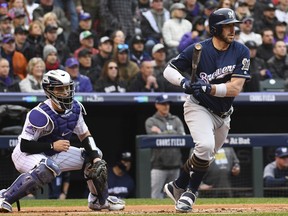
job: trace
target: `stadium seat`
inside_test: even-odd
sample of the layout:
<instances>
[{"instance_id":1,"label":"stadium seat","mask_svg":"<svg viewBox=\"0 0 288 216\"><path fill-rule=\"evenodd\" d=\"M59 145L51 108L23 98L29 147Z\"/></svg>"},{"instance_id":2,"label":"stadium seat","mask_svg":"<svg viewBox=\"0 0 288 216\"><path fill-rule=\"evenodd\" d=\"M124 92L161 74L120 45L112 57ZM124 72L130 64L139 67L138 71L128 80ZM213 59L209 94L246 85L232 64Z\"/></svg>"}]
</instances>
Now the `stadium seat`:
<instances>
[{"instance_id":1,"label":"stadium seat","mask_svg":"<svg viewBox=\"0 0 288 216\"><path fill-rule=\"evenodd\" d=\"M285 90L285 80L283 79L267 79L263 81L260 81L260 91L275 92L284 92Z\"/></svg>"}]
</instances>

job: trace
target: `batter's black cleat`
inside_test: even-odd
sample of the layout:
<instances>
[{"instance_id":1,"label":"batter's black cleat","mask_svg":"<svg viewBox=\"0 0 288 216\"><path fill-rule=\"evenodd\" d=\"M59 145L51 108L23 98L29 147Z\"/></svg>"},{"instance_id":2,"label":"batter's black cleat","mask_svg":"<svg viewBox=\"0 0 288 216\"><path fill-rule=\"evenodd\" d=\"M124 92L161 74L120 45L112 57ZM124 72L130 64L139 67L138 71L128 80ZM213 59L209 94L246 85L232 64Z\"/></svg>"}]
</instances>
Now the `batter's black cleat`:
<instances>
[{"instance_id":1,"label":"batter's black cleat","mask_svg":"<svg viewBox=\"0 0 288 216\"><path fill-rule=\"evenodd\" d=\"M175 206L176 212L185 213L191 212L192 211L192 207L196 200L196 195L189 190L188 190L182 194L180 198L177 202Z\"/></svg>"},{"instance_id":2,"label":"batter's black cleat","mask_svg":"<svg viewBox=\"0 0 288 216\"><path fill-rule=\"evenodd\" d=\"M185 191L184 189L177 187L175 183L173 182L175 181L172 181L164 185L164 191L175 203L176 204L180 197L182 193L186 192Z\"/></svg>"}]
</instances>

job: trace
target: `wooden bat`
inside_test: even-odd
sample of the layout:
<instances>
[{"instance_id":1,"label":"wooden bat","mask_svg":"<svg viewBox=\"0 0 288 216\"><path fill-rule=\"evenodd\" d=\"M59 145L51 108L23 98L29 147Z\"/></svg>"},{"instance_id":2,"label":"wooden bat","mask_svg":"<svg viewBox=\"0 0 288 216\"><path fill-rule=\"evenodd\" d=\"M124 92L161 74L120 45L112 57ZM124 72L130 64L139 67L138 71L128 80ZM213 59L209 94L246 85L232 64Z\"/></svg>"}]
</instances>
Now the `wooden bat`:
<instances>
[{"instance_id":1,"label":"wooden bat","mask_svg":"<svg viewBox=\"0 0 288 216\"><path fill-rule=\"evenodd\" d=\"M198 65L198 64L200 60L202 49L202 45L200 43L196 43L198 44L195 44L192 58L192 66L191 81L192 83L195 82L196 77L196 73Z\"/></svg>"}]
</instances>

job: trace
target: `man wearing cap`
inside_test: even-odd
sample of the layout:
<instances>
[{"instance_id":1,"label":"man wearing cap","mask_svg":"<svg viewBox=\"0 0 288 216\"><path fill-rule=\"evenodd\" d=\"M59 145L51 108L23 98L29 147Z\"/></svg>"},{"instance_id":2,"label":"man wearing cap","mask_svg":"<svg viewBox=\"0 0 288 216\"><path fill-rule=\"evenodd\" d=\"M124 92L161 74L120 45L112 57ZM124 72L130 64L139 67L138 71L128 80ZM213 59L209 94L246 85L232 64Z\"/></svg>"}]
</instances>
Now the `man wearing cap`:
<instances>
[{"instance_id":1,"label":"man wearing cap","mask_svg":"<svg viewBox=\"0 0 288 216\"><path fill-rule=\"evenodd\" d=\"M27 28L26 30L23 26L19 26L15 28L14 33L15 42L16 46L16 50L22 53L22 54L26 53L24 52L29 49L29 45L27 41L28 32Z\"/></svg>"},{"instance_id":2,"label":"man wearing cap","mask_svg":"<svg viewBox=\"0 0 288 216\"><path fill-rule=\"evenodd\" d=\"M8 13L12 18L12 24L14 28L19 27L17 26L22 26L28 29L29 21L26 16L26 14L23 9L14 8L13 13L13 14Z\"/></svg>"},{"instance_id":3,"label":"man wearing cap","mask_svg":"<svg viewBox=\"0 0 288 216\"><path fill-rule=\"evenodd\" d=\"M90 50L93 56L94 55L98 54L98 49L94 48L94 40L92 32L88 31L84 31L80 33L79 38L80 46L79 48L75 50L74 55L75 58L78 58L78 54L81 50L85 48Z\"/></svg>"},{"instance_id":4,"label":"man wearing cap","mask_svg":"<svg viewBox=\"0 0 288 216\"><path fill-rule=\"evenodd\" d=\"M264 187L287 187L288 185L288 148L286 147L278 147L275 151L275 160L266 165L264 169L263 177L264 183ZM284 191L282 190L282 194L285 192L286 196L287 194L287 190L286 192ZM276 195L276 194L275 190L274 193L269 195ZM279 192L281 191L277 191L279 197Z\"/></svg>"},{"instance_id":5,"label":"man wearing cap","mask_svg":"<svg viewBox=\"0 0 288 216\"><path fill-rule=\"evenodd\" d=\"M131 152L123 151L116 159L113 166L109 166L108 171L108 191L109 195L115 196L119 198L135 198L135 182L133 178L131 176L129 172L131 170L132 160L132 156Z\"/></svg>"},{"instance_id":6,"label":"man wearing cap","mask_svg":"<svg viewBox=\"0 0 288 216\"><path fill-rule=\"evenodd\" d=\"M133 62L134 61L139 67L143 59L147 59L152 57L144 50L145 41L143 37L141 35L137 34L132 38L131 42L130 57L130 58Z\"/></svg>"},{"instance_id":7,"label":"man wearing cap","mask_svg":"<svg viewBox=\"0 0 288 216\"><path fill-rule=\"evenodd\" d=\"M288 44L288 39L287 26L286 22L283 22L277 21L274 26L274 45L275 43L275 42L279 40L283 40L286 44L287 46Z\"/></svg>"},{"instance_id":8,"label":"man wearing cap","mask_svg":"<svg viewBox=\"0 0 288 216\"><path fill-rule=\"evenodd\" d=\"M262 44L262 38L260 34L254 32L253 29L254 19L251 17L245 17L242 19L242 23L240 23L240 29L241 31L239 37L239 42L244 43L249 40L253 40L257 45L258 46Z\"/></svg>"},{"instance_id":9,"label":"man wearing cap","mask_svg":"<svg viewBox=\"0 0 288 216\"><path fill-rule=\"evenodd\" d=\"M72 57L70 58L68 58L65 63L65 70L69 73L71 78L74 82L75 90L75 92L92 92L93 90L93 88L90 79L86 76L79 73L79 63L77 59Z\"/></svg>"},{"instance_id":10,"label":"man wearing cap","mask_svg":"<svg viewBox=\"0 0 288 216\"><path fill-rule=\"evenodd\" d=\"M275 26L277 22L279 22L276 16L275 17L275 12L276 8L273 3L268 3L263 9L263 13L260 19L255 20L254 27L255 28L253 28L255 32L260 34L263 29L266 28L274 29Z\"/></svg>"},{"instance_id":11,"label":"man wearing cap","mask_svg":"<svg viewBox=\"0 0 288 216\"><path fill-rule=\"evenodd\" d=\"M64 65L66 59L70 57L70 51L66 44L65 45L64 41L59 38L57 32L58 26L54 25L47 25L45 28L44 33L44 37L42 43L41 41L41 46L44 47L45 45L50 44L52 45L56 48L58 53L58 57L60 61L60 63Z\"/></svg>"},{"instance_id":12,"label":"man wearing cap","mask_svg":"<svg viewBox=\"0 0 288 216\"><path fill-rule=\"evenodd\" d=\"M163 188L165 183L175 180L178 176L182 165L182 156L180 148L156 148L152 149L151 162L151 198L155 198L159 199L164 198ZM170 113L170 107L171 101L168 95L160 95L156 97L155 104L156 111L153 116L149 117L145 122L145 127L147 135L185 135L184 125L181 119L177 116Z\"/></svg>"},{"instance_id":13,"label":"man wearing cap","mask_svg":"<svg viewBox=\"0 0 288 216\"><path fill-rule=\"evenodd\" d=\"M257 57L256 58L257 50L257 45L254 41L250 40L245 43L245 46L249 47L250 55L250 69L251 79L247 82L244 84L243 91L246 92L259 92L260 90L260 81L262 81L269 78L272 78L272 74L271 73L267 68L267 66L264 60Z\"/></svg>"},{"instance_id":14,"label":"man wearing cap","mask_svg":"<svg viewBox=\"0 0 288 216\"><path fill-rule=\"evenodd\" d=\"M7 34L11 34L12 32L13 27L12 24L12 18L10 16L6 15L2 15L1 17L0 15L0 34L2 35Z\"/></svg>"},{"instance_id":15,"label":"man wearing cap","mask_svg":"<svg viewBox=\"0 0 288 216\"><path fill-rule=\"evenodd\" d=\"M92 57L93 65L98 66L101 68L104 66L105 62L106 62L112 58L113 42L111 38L107 36L104 36L100 38L98 47L99 53L95 55Z\"/></svg>"},{"instance_id":16,"label":"man wearing cap","mask_svg":"<svg viewBox=\"0 0 288 216\"><path fill-rule=\"evenodd\" d=\"M9 76L13 78L13 77L17 76L21 80L25 78L27 74L26 69L27 65L27 61L24 55L20 52L16 51L15 39L13 35L11 34L6 34L2 36L2 43L1 56L9 61L10 70L9 72Z\"/></svg>"},{"instance_id":17,"label":"man wearing cap","mask_svg":"<svg viewBox=\"0 0 288 216\"><path fill-rule=\"evenodd\" d=\"M71 53L72 53L81 46L79 39L80 33L84 31L89 31L92 33L94 40L94 48L97 48L98 44L98 39L96 31L93 29L92 28L92 21L91 14L86 12L81 12L79 15L79 22L77 30L70 33L68 37L67 44L69 48Z\"/></svg>"}]
</instances>

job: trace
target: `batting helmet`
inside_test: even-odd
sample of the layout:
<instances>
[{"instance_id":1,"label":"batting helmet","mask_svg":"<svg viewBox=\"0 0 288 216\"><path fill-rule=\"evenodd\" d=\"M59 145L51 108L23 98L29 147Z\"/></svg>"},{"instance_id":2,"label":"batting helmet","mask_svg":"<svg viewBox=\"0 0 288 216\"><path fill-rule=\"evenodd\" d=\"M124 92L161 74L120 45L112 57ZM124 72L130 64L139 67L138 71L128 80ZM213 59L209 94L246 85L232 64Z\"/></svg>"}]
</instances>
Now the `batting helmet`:
<instances>
[{"instance_id":1,"label":"batting helmet","mask_svg":"<svg viewBox=\"0 0 288 216\"><path fill-rule=\"evenodd\" d=\"M42 85L47 97L51 99L59 109L66 110L68 110L72 108L74 93L75 92L74 87L74 83L69 74L65 71L58 69L56 70L51 70L44 74L42 81ZM55 87L64 87L64 89L60 91L56 92L54 90Z\"/></svg>"},{"instance_id":2,"label":"batting helmet","mask_svg":"<svg viewBox=\"0 0 288 216\"><path fill-rule=\"evenodd\" d=\"M209 23L210 33L212 36L216 36L221 34L222 32L222 25L234 23L241 23L241 21L237 20L236 17L235 13L232 9L228 8L221 8L212 12L209 18Z\"/></svg>"}]
</instances>

